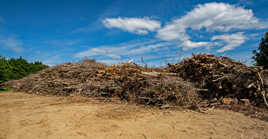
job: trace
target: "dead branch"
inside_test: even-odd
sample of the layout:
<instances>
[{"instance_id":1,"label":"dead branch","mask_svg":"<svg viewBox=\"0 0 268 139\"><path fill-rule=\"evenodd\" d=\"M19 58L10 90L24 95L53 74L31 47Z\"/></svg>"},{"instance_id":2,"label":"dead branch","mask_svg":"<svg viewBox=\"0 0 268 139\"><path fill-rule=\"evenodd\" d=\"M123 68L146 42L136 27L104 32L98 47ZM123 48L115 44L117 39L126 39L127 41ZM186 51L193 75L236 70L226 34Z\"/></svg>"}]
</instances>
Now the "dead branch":
<instances>
[{"instance_id":1,"label":"dead branch","mask_svg":"<svg viewBox=\"0 0 268 139\"><path fill-rule=\"evenodd\" d=\"M266 92L264 87L264 83L262 78L260 72L257 72L259 78L261 82L262 88L263 90L261 92L262 95L265 103L268 109L268 104L266 98Z\"/></svg>"}]
</instances>

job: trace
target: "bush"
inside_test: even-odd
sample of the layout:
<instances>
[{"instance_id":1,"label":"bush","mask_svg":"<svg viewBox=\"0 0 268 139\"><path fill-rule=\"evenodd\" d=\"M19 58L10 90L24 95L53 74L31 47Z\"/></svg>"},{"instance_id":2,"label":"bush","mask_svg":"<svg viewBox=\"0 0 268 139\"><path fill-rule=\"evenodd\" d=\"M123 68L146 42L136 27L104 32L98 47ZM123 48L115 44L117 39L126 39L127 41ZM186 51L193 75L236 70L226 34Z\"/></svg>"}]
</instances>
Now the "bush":
<instances>
[{"instance_id":1,"label":"bush","mask_svg":"<svg viewBox=\"0 0 268 139\"><path fill-rule=\"evenodd\" d=\"M21 78L26 76L32 73L38 72L39 71L48 67L47 65L41 64L43 63L38 61L31 63L27 62L26 60L21 57L16 59L15 58L7 59L4 57L0 56L0 83L10 80L20 79Z\"/></svg>"}]
</instances>

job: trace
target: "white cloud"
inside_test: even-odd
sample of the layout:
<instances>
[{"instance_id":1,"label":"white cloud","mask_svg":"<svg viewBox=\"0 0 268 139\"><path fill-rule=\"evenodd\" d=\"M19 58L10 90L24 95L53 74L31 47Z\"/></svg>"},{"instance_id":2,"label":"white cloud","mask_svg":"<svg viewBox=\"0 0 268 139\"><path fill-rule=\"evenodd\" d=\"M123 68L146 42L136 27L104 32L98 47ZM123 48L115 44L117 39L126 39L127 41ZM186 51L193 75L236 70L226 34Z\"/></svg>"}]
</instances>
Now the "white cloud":
<instances>
[{"instance_id":1,"label":"white cloud","mask_svg":"<svg viewBox=\"0 0 268 139\"><path fill-rule=\"evenodd\" d=\"M189 40L187 40L182 43L183 47L190 48L195 48L199 47L211 45L210 44L209 42L193 42Z\"/></svg>"},{"instance_id":2,"label":"white cloud","mask_svg":"<svg viewBox=\"0 0 268 139\"><path fill-rule=\"evenodd\" d=\"M185 49L189 48L193 48L205 46L211 46L219 43L216 42L195 42L191 41L191 37L187 33L187 29L198 30L205 29L205 31L209 33L217 31L218 32L226 32L238 30L259 29L268 28L268 21L262 21L256 18L253 13L252 10L243 8L244 7L238 7L233 5L222 3L218 3L212 2L214 3L209 3L201 5L196 6L193 10L189 12L184 16L178 19L175 19L170 23L166 25L162 28L158 30L157 37L162 40L171 41L181 41L181 46ZM211 40L219 40L219 39L227 41L227 39L233 41L229 43L225 47L219 50L219 52L224 52L222 51L230 50L245 42L245 38L242 33L236 33L238 34L229 35L231 37L227 37L228 35L216 36Z\"/></svg>"},{"instance_id":3,"label":"white cloud","mask_svg":"<svg viewBox=\"0 0 268 139\"><path fill-rule=\"evenodd\" d=\"M201 41L197 42L191 41L191 36L187 34L187 29L198 30L204 29L207 33L218 32L226 33L232 30L232 32L244 30L255 29L261 29L268 28L268 20L261 20L255 17L252 10L237 6L224 3L213 2L200 5L198 5L192 10L185 15L180 18L174 20L170 23L161 28L161 24L157 21L151 20L147 18L106 18L103 22L104 25L109 28L119 28L124 30L130 32L138 34L146 34L150 31L157 31L156 37L163 40L174 43L172 44L175 45L180 46L184 49L203 47L217 46L222 45L216 41L222 40L227 40L227 35L218 36L218 40L216 36L212 40L215 42L207 42ZM232 39L232 43L229 43L223 48L217 51L222 52L237 47L245 42L245 38L243 34L238 33L228 36L232 36L237 37ZM145 48L141 48L138 50L130 50L134 52L150 49L150 47Z\"/></svg>"},{"instance_id":4,"label":"white cloud","mask_svg":"<svg viewBox=\"0 0 268 139\"><path fill-rule=\"evenodd\" d=\"M120 47L118 48L114 46L100 46L100 47L88 49L88 50L80 52L76 54L75 55L76 58L91 57L98 56L102 55L100 56L105 56L116 59L120 59L120 53L125 53L127 52L126 47L122 47L120 49Z\"/></svg>"},{"instance_id":5,"label":"white cloud","mask_svg":"<svg viewBox=\"0 0 268 139\"><path fill-rule=\"evenodd\" d=\"M157 30L156 38L160 38L150 42L130 42L117 45L111 45L101 46L83 51L74 55L75 58L90 57L106 57L106 59L99 59L108 63L113 63L119 59L123 60L127 58L150 57L155 56L159 59L164 55L173 55L177 49L174 49L180 47L184 50L192 48L199 48L195 50L201 50L200 47L206 47L208 52L211 46L222 47L216 52L223 52L234 49L244 43L248 39L241 31L253 29L261 29L268 28L268 21L258 19L254 15L252 10L237 6L224 3L218 3L214 2L196 6L195 8L180 18L175 19L161 28L160 22L146 18L105 18L102 22L106 28L118 28L130 32L143 35ZM201 39L195 42L188 33L188 29L196 31L204 31L210 33L218 33L210 38L210 42L201 40ZM181 55L185 55L185 51L183 51ZM170 57L174 59L174 56ZM155 53L157 51L160 53Z\"/></svg>"},{"instance_id":6,"label":"white cloud","mask_svg":"<svg viewBox=\"0 0 268 139\"><path fill-rule=\"evenodd\" d=\"M175 21L172 23L167 25L163 28L159 30L158 31L157 37L163 40L168 40L166 41L175 40L188 40L189 38L190 37L186 34L186 28L188 27L180 23L176 23L176 21Z\"/></svg>"},{"instance_id":7,"label":"white cloud","mask_svg":"<svg viewBox=\"0 0 268 139\"><path fill-rule=\"evenodd\" d=\"M19 40L17 40L17 39L13 37L9 37L5 38L6 37L0 37L0 46L2 46L6 49L11 49L13 51L18 53L23 51L24 50L23 47L23 43Z\"/></svg>"},{"instance_id":8,"label":"white cloud","mask_svg":"<svg viewBox=\"0 0 268 139\"><path fill-rule=\"evenodd\" d=\"M141 47L133 49L127 52L128 55L136 55L152 51L160 47L164 47L169 45L172 43L164 42L166 43L161 43L151 44Z\"/></svg>"},{"instance_id":9,"label":"white cloud","mask_svg":"<svg viewBox=\"0 0 268 139\"><path fill-rule=\"evenodd\" d=\"M231 29L244 29L253 28L257 27L256 24L259 24L259 20L255 17L254 16L252 10L248 9L246 9L223 3L207 3L209 4L199 5L185 16L181 19L183 23L190 26L191 28L200 30L203 27L207 29L209 31L228 31Z\"/></svg>"},{"instance_id":10,"label":"white cloud","mask_svg":"<svg viewBox=\"0 0 268 139\"><path fill-rule=\"evenodd\" d=\"M148 18L123 18L117 17L119 18L107 18L103 20L103 24L108 28L118 28L132 33L141 34L148 34L149 31L154 31L160 28L161 26L160 22L153 20L152 20Z\"/></svg>"},{"instance_id":11,"label":"white cloud","mask_svg":"<svg viewBox=\"0 0 268 139\"><path fill-rule=\"evenodd\" d=\"M123 56L128 56L130 57L149 52L160 47L164 47L170 43L166 42L160 43L155 41L141 42L133 41L133 42L118 44L120 45L114 45L100 46L96 48L91 48L85 51L77 53L74 57L78 58L89 57L95 56L102 55L112 58L119 58Z\"/></svg>"},{"instance_id":12,"label":"white cloud","mask_svg":"<svg viewBox=\"0 0 268 139\"><path fill-rule=\"evenodd\" d=\"M43 63L49 66L54 66L59 64L64 63L59 55L53 55L55 56L51 56L43 60Z\"/></svg>"},{"instance_id":13,"label":"white cloud","mask_svg":"<svg viewBox=\"0 0 268 139\"><path fill-rule=\"evenodd\" d=\"M181 41L187 40L190 38L186 33L186 29L189 28L196 30L201 30L199 29L205 28L209 32L218 31L223 32L227 32L233 29L253 29L257 28L259 29L268 27L268 22L261 21L254 16L253 12L249 9L245 9L242 7L238 7L231 5L223 3L208 3L203 5L199 5L191 11L184 16L178 19L173 20L170 24L168 24L163 28L158 31L157 37L164 40L183 40Z\"/></svg>"},{"instance_id":14,"label":"white cloud","mask_svg":"<svg viewBox=\"0 0 268 139\"><path fill-rule=\"evenodd\" d=\"M238 32L240 33L233 34L229 34L221 35L214 36L210 39L213 41L217 40L221 40L225 42L226 45L222 48L216 51L219 52L223 52L229 50L231 50L239 46L245 42L247 38L244 36L242 32Z\"/></svg>"},{"instance_id":15,"label":"white cloud","mask_svg":"<svg viewBox=\"0 0 268 139\"><path fill-rule=\"evenodd\" d=\"M76 59L77 58L89 57L98 55L102 54L106 54L107 53L104 46L104 49L97 48L93 48L82 52L80 52L76 54L75 55Z\"/></svg>"},{"instance_id":16,"label":"white cloud","mask_svg":"<svg viewBox=\"0 0 268 139\"><path fill-rule=\"evenodd\" d=\"M91 48L87 50L78 53L73 56L76 58L81 58L88 57L95 58L99 61L103 62L107 64L116 63L114 62L118 63L119 59L122 62L127 61L131 59L135 59L135 62L140 62L142 56L147 62L153 59L152 58L152 57L160 59L166 56L167 55L163 53L167 53L169 52L165 49L168 49L168 47L173 47L173 43L171 42L166 42L153 40L143 40L139 41L133 41L116 45L108 45Z\"/></svg>"}]
</instances>

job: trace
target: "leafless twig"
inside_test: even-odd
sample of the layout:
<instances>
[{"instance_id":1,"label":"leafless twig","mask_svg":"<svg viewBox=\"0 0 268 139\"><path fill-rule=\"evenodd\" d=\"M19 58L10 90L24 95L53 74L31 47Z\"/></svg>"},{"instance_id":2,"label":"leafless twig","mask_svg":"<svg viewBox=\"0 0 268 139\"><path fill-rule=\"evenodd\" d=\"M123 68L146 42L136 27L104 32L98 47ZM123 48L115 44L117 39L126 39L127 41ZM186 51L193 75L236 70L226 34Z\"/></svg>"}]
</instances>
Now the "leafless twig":
<instances>
[{"instance_id":1,"label":"leafless twig","mask_svg":"<svg viewBox=\"0 0 268 139\"><path fill-rule=\"evenodd\" d=\"M266 92L264 87L264 83L262 78L260 72L258 72L259 79L261 80L261 84L262 84L263 91L261 91L261 93L263 97L265 103L268 109L268 104L266 98Z\"/></svg>"}]
</instances>

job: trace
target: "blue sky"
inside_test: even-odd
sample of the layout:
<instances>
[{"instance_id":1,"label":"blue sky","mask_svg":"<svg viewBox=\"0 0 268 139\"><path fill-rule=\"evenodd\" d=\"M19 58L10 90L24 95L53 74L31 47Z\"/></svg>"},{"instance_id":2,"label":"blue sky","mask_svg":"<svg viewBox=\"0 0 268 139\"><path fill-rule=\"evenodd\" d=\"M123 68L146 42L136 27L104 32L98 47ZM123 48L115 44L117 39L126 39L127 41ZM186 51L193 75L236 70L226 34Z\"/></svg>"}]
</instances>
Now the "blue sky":
<instances>
[{"instance_id":1,"label":"blue sky","mask_svg":"<svg viewBox=\"0 0 268 139\"><path fill-rule=\"evenodd\" d=\"M49 65L55 65L67 62L74 62L82 60L86 57L93 58L108 64L115 64L119 61L123 62L133 59L137 63L141 63L141 58L146 63L152 66L163 66L168 62L179 62L182 58L191 56L192 53L212 53L219 56L221 55L230 57L234 59L239 60L250 65L252 61L252 50L257 49L260 40L268 30L268 0L219 0L215 1L207 0L120 0L89 0L91 1L80 0L0 0L0 55L7 57L17 57L21 56L30 61L39 60Z\"/></svg>"}]
</instances>

